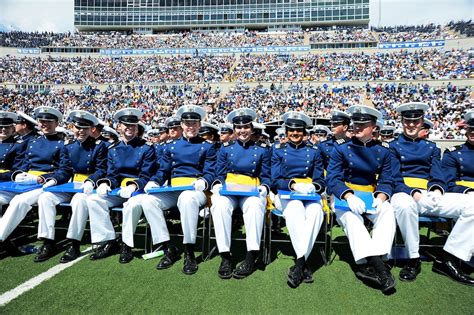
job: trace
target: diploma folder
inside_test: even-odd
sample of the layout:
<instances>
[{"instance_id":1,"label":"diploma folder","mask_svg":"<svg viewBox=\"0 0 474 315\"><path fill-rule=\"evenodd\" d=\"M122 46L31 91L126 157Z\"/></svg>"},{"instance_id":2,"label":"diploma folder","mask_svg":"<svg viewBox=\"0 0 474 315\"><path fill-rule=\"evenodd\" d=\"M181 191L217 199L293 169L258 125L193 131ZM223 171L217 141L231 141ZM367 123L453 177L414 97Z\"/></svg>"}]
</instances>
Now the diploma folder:
<instances>
[{"instance_id":1,"label":"diploma folder","mask_svg":"<svg viewBox=\"0 0 474 315\"><path fill-rule=\"evenodd\" d=\"M0 191L5 191L9 192L18 193L18 194L26 192L37 189L42 187L42 185L40 184L22 185L18 183L12 181L8 181L6 182L0 182Z\"/></svg>"}]
</instances>

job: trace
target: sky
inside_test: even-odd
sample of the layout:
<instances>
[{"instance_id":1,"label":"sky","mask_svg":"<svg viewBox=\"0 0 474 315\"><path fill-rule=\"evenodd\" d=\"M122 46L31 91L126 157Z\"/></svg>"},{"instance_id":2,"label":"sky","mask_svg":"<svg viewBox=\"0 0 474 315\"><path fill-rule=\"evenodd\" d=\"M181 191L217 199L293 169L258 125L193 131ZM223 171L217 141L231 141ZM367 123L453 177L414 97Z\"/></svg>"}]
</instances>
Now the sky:
<instances>
[{"instance_id":1,"label":"sky","mask_svg":"<svg viewBox=\"0 0 474 315\"><path fill-rule=\"evenodd\" d=\"M370 0L370 25L377 26L404 25L416 25L432 23L440 24L444 24L452 20L468 20L474 18L474 0ZM12 28L25 31L50 31L59 32L74 31L73 18L73 6L74 0L0 0L0 28L8 30Z\"/></svg>"}]
</instances>

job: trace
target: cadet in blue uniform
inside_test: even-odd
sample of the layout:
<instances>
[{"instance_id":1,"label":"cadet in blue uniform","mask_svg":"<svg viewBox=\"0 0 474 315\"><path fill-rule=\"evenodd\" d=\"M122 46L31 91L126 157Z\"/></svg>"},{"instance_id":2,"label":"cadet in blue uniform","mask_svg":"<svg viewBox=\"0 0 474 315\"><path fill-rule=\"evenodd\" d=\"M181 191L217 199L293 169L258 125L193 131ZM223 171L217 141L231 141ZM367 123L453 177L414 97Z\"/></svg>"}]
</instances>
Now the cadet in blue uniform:
<instances>
[{"instance_id":1,"label":"cadet in blue uniform","mask_svg":"<svg viewBox=\"0 0 474 315\"><path fill-rule=\"evenodd\" d=\"M17 115L14 113L4 111L0 111L0 182L11 181L13 173L21 168L27 143L27 141L20 139L14 139L15 126L14 124L17 119ZM0 191L0 207L9 203L16 194L12 192Z\"/></svg>"},{"instance_id":2,"label":"cadet in blue uniform","mask_svg":"<svg viewBox=\"0 0 474 315\"><path fill-rule=\"evenodd\" d=\"M321 125L315 125L310 131L309 133L310 137L310 141L313 145L317 145L324 141L326 141L328 136L332 133L331 132L327 126Z\"/></svg>"},{"instance_id":3,"label":"cadet in blue uniform","mask_svg":"<svg viewBox=\"0 0 474 315\"><path fill-rule=\"evenodd\" d=\"M24 159L20 170L13 173L12 178L15 182L26 185L37 184L41 184L45 187L66 183L70 178L72 174L72 169L64 146L64 142L58 136L55 130L62 118L62 114L57 110L52 107L42 106L35 109L34 116L38 121L43 135L30 139L27 146ZM16 195L11 201L4 215L0 220L0 241L4 241L25 217L33 205L37 203L39 197L43 191L41 187L27 192Z\"/></svg>"},{"instance_id":4,"label":"cadet in blue uniform","mask_svg":"<svg viewBox=\"0 0 474 315\"><path fill-rule=\"evenodd\" d=\"M270 190L271 182L271 172L270 168L271 158L270 152L265 144L252 142L253 122L257 116L254 110L246 108L242 108L232 111L227 117L227 121L233 124L236 140L224 144L219 151L216 168L216 175L212 190L212 202L211 211L215 229L217 246L222 259L218 272L219 277L225 279L232 277L243 278L251 274L255 269L255 261L258 256L267 201L266 198ZM232 213L238 207L242 210L246 234L247 255L244 261L232 272L232 267L230 251L232 220ZM224 183L228 185L235 184L244 184L258 187L259 196L242 197L234 196L222 196L218 193Z\"/></svg>"},{"instance_id":5,"label":"cadet in blue uniform","mask_svg":"<svg viewBox=\"0 0 474 315\"><path fill-rule=\"evenodd\" d=\"M319 143L318 147L321 151L321 153L323 160L324 169L327 169L333 147L337 144L337 141L341 139L345 141L349 139L347 135L348 130L350 123L350 116L346 113L342 111L336 110L331 111L331 123L332 137L323 142Z\"/></svg>"},{"instance_id":6,"label":"cadet in blue uniform","mask_svg":"<svg viewBox=\"0 0 474 315\"><path fill-rule=\"evenodd\" d=\"M107 167L107 148L106 143L93 137L91 133L91 128L98 123L98 119L93 115L85 111L79 110L75 110L70 113L68 118L71 123L76 140L72 143L66 144L67 155L71 162L73 173L73 182L82 183L83 193L53 192L43 192L38 199L38 211L39 215L38 234L38 238L45 241L35 258L35 262L39 262L47 260L55 254L54 242L55 234L56 206L61 203L70 202L72 212L68 230L66 237L71 240L71 244L59 261L65 263L76 259L80 254L80 244L88 217L87 207L85 201L88 195L92 194L96 181L105 176Z\"/></svg>"},{"instance_id":7,"label":"cadet in blue uniform","mask_svg":"<svg viewBox=\"0 0 474 315\"><path fill-rule=\"evenodd\" d=\"M385 125L381 128L380 133L380 138L382 142L386 142L388 143L394 140L394 135L396 128L393 126L389 126Z\"/></svg>"},{"instance_id":8,"label":"cadet in blue uniform","mask_svg":"<svg viewBox=\"0 0 474 315\"><path fill-rule=\"evenodd\" d=\"M36 128L38 125L37 121L36 121L31 117L30 116L25 114L24 112L18 111L17 114L17 121L16 119L15 129L17 136L16 138L19 140L25 141L25 142L32 138L36 137L38 134L36 130Z\"/></svg>"},{"instance_id":9,"label":"cadet in blue uniform","mask_svg":"<svg viewBox=\"0 0 474 315\"><path fill-rule=\"evenodd\" d=\"M218 136L219 129L218 127L208 122L202 122L201 126L199 130L199 136L213 143L219 142L219 134Z\"/></svg>"},{"instance_id":10,"label":"cadet in blue uniform","mask_svg":"<svg viewBox=\"0 0 474 315\"><path fill-rule=\"evenodd\" d=\"M325 188L322 159L317 147L303 140L307 127L311 126L311 119L303 113L297 112L288 112L281 117L285 125L288 142L284 144L279 144L275 146L272 153L271 168L272 189L276 194L278 190L293 191L301 193L323 193ZM280 200L286 224L296 256L295 265L288 271L288 282L292 287L296 287L303 281L312 283L312 273L306 262L312 251L314 243L324 219L321 202L296 200ZM280 198L278 194L276 198Z\"/></svg>"},{"instance_id":11,"label":"cadet in blue uniform","mask_svg":"<svg viewBox=\"0 0 474 315\"><path fill-rule=\"evenodd\" d=\"M105 177L97 180L96 185L97 186L96 193L87 197L86 202L89 213L92 243L97 243L102 244L97 251L90 256L91 261L107 257L115 253L118 249L118 245L115 239L115 232L109 214L109 208L120 205L128 199L135 191L142 190L152 175L156 170L156 159L154 150L151 144L138 137L138 124L142 114L139 109L131 108L125 108L116 112L114 116L114 120L118 121L118 128L123 139L114 145L109 146L107 160L107 173ZM122 249L121 262L123 256L128 257L132 254L124 245ZM111 190L120 187L118 195L108 195ZM125 221L126 204L124 204L124 225Z\"/></svg>"},{"instance_id":12,"label":"cadet in blue uniform","mask_svg":"<svg viewBox=\"0 0 474 315\"><path fill-rule=\"evenodd\" d=\"M194 246L196 242L199 209L207 203L205 192L212 182L215 167L216 151L215 145L198 136L201 121L205 116L205 112L201 107L193 105L180 106L176 114L181 120L181 126L183 130L183 137L168 143L160 164L159 170L150 180L145 187L146 193L149 189L161 186L167 182L173 187L194 185L194 190L176 191L154 194L144 194L133 197L128 201L127 211L124 211L124 219L122 240L129 247L133 247L133 236L136 223L143 210L152 231L153 244L160 244L165 250L165 255L157 265L158 270L169 268L180 256L176 247L169 242L170 238L163 211L177 206L180 213L181 222L183 233L183 240L185 255L184 260L183 273L190 275L197 272L198 267L194 252Z\"/></svg>"},{"instance_id":13,"label":"cadet in blue uniform","mask_svg":"<svg viewBox=\"0 0 474 315\"><path fill-rule=\"evenodd\" d=\"M169 139L171 140L175 140L179 139L182 135L183 130L181 126L181 122L180 118L174 115L165 120L165 125L167 126L168 130Z\"/></svg>"},{"instance_id":14,"label":"cadet in blue uniform","mask_svg":"<svg viewBox=\"0 0 474 315\"><path fill-rule=\"evenodd\" d=\"M403 134L390 143L395 179L394 193L392 201L398 224L404 240L410 259L400 272L399 278L404 281L413 281L421 271L421 265L419 251L419 215L433 215L458 219L456 224L449 236L444 248L442 261L434 261L433 266L433 271L447 276L458 282L469 285L474 285L474 280L463 273L456 263L455 257L468 261L472 257L473 245L474 204L471 197L466 194L446 193L448 187L440 158L440 150L435 143L418 137L420 131L424 122L423 116L428 107L426 103L407 103L399 105L396 109L402 117Z\"/></svg>"},{"instance_id":15,"label":"cadet in blue uniform","mask_svg":"<svg viewBox=\"0 0 474 315\"><path fill-rule=\"evenodd\" d=\"M120 136L116 130L108 126L105 126L102 131L101 134L105 140L107 147L110 145L117 143L119 140Z\"/></svg>"},{"instance_id":16,"label":"cadet in blue uniform","mask_svg":"<svg viewBox=\"0 0 474 315\"><path fill-rule=\"evenodd\" d=\"M219 125L219 138L221 143L225 143L230 141L233 140L233 128L232 124L226 123L224 123Z\"/></svg>"},{"instance_id":17,"label":"cadet in blue uniform","mask_svg":"<svg viewBox=\"0 0 474 315\"><path fill-rule=\"evenodd\" d=\"M382 291L386 292L395 287L395 281L390 271L385 265L383 261L390 252L392 245L396 226L394 212L388 201L392 194L392 174L390 152L387 145L373 139L372 133L376 126L376 120L381 118L381 113L373 108L356 104L348 109L354 125L354 135L349 141L339 140L340 144L334 147L327 171L327 178L328 192L340 199L345 199L351 211L335 209L337 219L343 228L348 238L355 262L359 265L356 274L361 279L371 281L379 285ZM366 205L360 198L355 195L353 191L363 191L372 192L374 199L372 207L375 211L370 214L366 213ZM364 216L375 224L371 235L367 230L364 224Z\"/></svg>"}]
</instances>

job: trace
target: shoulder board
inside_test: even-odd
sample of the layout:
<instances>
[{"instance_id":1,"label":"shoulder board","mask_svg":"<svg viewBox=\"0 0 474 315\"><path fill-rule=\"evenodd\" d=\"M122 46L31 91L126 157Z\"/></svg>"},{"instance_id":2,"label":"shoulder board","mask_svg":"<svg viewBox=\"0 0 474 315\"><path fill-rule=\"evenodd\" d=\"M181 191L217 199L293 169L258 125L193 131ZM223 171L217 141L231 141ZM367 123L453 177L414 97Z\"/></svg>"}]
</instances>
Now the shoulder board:
<instances>
[{"instance_id":1,"label":"shoulder board","mask_svg":"<svg viewBox=\"0 0 474 315\"><path fill-rule=\"evenodd\" d=\"M265 143L260 143L262 142L258 143L258 147L259 146L263 148L266 148L267 146L267 144Z\"/></svg>"},{"instance_id":2,"label":"shoulder board","mask_svg":"<svg viewBox=\"0 0 474 315\"><path fill-rule=\"evenodd\" d=\"M73 143L75 141L65 140L64 141L64 145L69 145Z\"/></svg>"},{"instance_id":3,"label":"shoulder board","mask_svg":"<svg viewBox=\"0 0 474 315\"><path fill-rule=\"evenodd\" d=\"M205 140L205 142L212 144L213 144L215 143L209 140Z\"/></svg>"},{"instance_id":4,"label":"shoulder board","mask_svg":"<svg viewBox=\"0 0 474 315\"><path fill-rule=\"evenodd\" d=\"M153 143L148 141L144 144L147 144L149 146L153 146Z\"/></svg>"},{"instance_id":5,"label":"shoulder board","mask_svg":"<svg viewBox=\"0 0 474 315\"><path fill-rule=\"evenodd\" d=\"M316 150L320 149L319 148L318 145L312 145L312 148Z\"/></svg>"},{"instance_id":6,"label":"shoulder board","mask_svg":"<svg viewBox=\"0 0 474 315\"><path fill-rule=\"evenodd\" d=\"M118 145L121 141L116 141L118 142L113 143L107 147L109 150L113 148Z\"/></svg>"},{"instance_id":7,"label":"shoulder board","mask_svg":"<svg viewBox=\"0 0 474 315\"><path fill-rule=\"evenodd\" d=\"M234 144L236 142L232 140L230 141L225 143L224 146L229 146Z\"/></svg>"},{"instance_id":8,"label":"shoulder board","mask_svg":"<svg viewBox=\"0 0 474 315\"><path fill-rule=\"evenodd\" d=\"M226 147L230 145L230 142L226 142L222 143L223 146Z\"/></svg>"},{"instance_id":9,"label":"shoulder board","mask_svg":"<svg viewBox=\"0 0 474 315\"><path fill-rule=\"evenodd\" d=\"M389 143L395 140L395 138L390 139L386 140L385 139L385 143Z\"/></svg>"},{"instance_id":10,"label":"shoulder board","mask_svg":"<svg viewBox=\"0 0 474 315\"><path fill-rule=\"evenodd\" d=\"M463 145L459 145L455 146L448 148L448 150L452 152L455 151L462 149Z\"/></svg>"},{"instance_id":11,"label":"shoulder board","mask_svg":"<svg viewBox=\"0 0 474 315\"><path fill-rule=\"evenodd\" d=\"M24 142L24 140L22 139L16 139L16 143L20 144Z\"/></svg>"},{"instance_id":12,"label":"shoulder board","mask_svg":"<svg viewBox=\"0 0 474 315\"><path fill-rule=\"evenodd\" d=\"M389 148L389 144L386 142L381 142L381 145L386 148Z\"/></svg>"},{"instance_id":13,"label":"shoulder board","mask_svg":"<svg viewBox=\"0 0 474 315\"><path fill-rule=\"evenodd\" d=\"M275 144L274 148L277 149L285 148L286 147L286 143L277 143L279 144Z\"/></svg>"},{"instance_id":14,"label":"shoulder board","mask_svg":"<svg viewBox=\"0 0 474 315\"><path fill-rule=\"evenodd\" d=\"M103 141L99 139L95 141L95 144L99 144Z\"/></svg>"},{"instance_id":15,"label":"shoulder board","mask_svg":"<svg viewBox=\"0 0 474 315\"><path fill-rule=\"evenodd\" d=\"M346 141L346 139L340 139L336 140L336 143L340 145L341 144L345 143Z\"/></svg>"},{"instance_id":16,"label":"shoulder board","mask_svg":"<svg viewBox=\"0 0 474 315\"><path fill-rule=\"evenodd\" d=\"M173 142L175 140L172 139L167 140L165 143L168 144Z\"/></svg>"}]
</instances>

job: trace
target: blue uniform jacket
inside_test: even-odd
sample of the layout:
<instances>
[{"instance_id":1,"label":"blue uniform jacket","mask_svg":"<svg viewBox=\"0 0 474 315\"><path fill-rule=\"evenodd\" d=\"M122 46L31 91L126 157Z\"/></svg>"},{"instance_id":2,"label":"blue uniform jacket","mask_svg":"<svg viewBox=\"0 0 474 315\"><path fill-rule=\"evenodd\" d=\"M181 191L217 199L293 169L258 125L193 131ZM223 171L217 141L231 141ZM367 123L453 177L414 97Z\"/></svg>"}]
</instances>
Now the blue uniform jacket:
<instances>
[{"instance_id":1,"label":"blue uniform jacket","mask_svg":"<svg viewBox=\"0 0 474 315\"><path fill-rule=\"evenodd\" d=\"M46 181L51 179L56 181L56 184L63 184L69 181L72 175L72 167L66 151L63 139L59 135L55 134L53 135L43 135L32 138L28 141L24 159L20 170L27 172L30 171L36 171L47 172L40 176ZM15 172L12 177L13 180L19 172Z\"/></svg>"},{"instance_id":2,"label":"blue uniform jacket","mask_svg":"<svg viewBox=\"0 0 474 315\"><path fill-rule=\"evenodd\" d=\"M110 146L109 147L107 158L107 173L105 178L102 178L97 181L97 186L105 182L113 189L120 187L123 179L128 178L135 178L128 183L133 183L137 186L139 190L142 190L156 170L156 159L154 149L151 144L140 138L136 137L127 143L122 140Z\"/></svg>"},{"instance_id":3,"label":"blue uniform jacket","mask_svg":"<svg viewBox=\"0 0 474 315\"><path fill-rule=\"evenodd\" d=\"M375 189L374 196L381 192L386 194L389 199L392 194L392 177L391 158L388 145L379 141L372 140L365 144L360 141L354 137L349 141L342 140L338 140L339 145L334 146L328 167L326 180L328 188L328 192L341 199L345 193L354 191L344 183L347 182L358 185L375 185Z\"/></svg>"},{"instance_id":4,"label":"blue uniform jacket","mask_svg":"<svg viewBox=\"0 0 474 315\"><path fill-rule=\"evenodd\" d=\"M311 178L312 182L315 186L316 192L320 193L325 190L325 184L323 170L323 163L320 150L314 145L308 142L297 145L291 142L280 144L274 147L271 160L271 174L272 190L276 193L278 189L283 190L290 190L290 183L293 178Z\"/></svg>"},{"instance_id":5,"label":"blue uniform jacket","mask_svg":"<svg viewBox=\"0 0 474 315\"><path fill-rule=\"evenodd\" d=\"M83 174L87 174L89 175L87 179L95 185L97 181L105 176L107 171L107 155L108 151L107 147L107 143L101 140L97 140L91 137L89 137L82 143L77 140L71 143L66 145L66 149L71 162L74 174L78 173Z\"/></svg>"},{"instance_id":6,"label":"blue uniform jacket","mask_svg":"<svg viewBox=\"0 0 474 315\"><path fill-rule=\"evenodd\" d=\"M318 147L320 151L323 162L324 169L328 169L327 168L329 164L330 156L334 146L336 143L336 139L332 137L332 138L326 140L318 144Z\"/></svg>"},{"instance_id":7,"label":"blue uniform jacket","mask_svg":"<svg viewBox=\"0 0 474 315\"><path fill-rule=\"evenodd\" d=\"M266 144L260 143L255 143L254 141L250 140L245 143L238 140L223 144L219 151L217 161L215 182L224 183L228 172L229 173L239 174L261 179L259 184L267 186L268 191L271 187L271 154Z\"/></svg>"},{"instance_id":8,"label":"blue uniform jacket","mask_svg":"<svg viewBox=\"0 0 474 315\"><path fill-rule=\"evenodd\" d=\"M184 177L200 178L204 179L209 187L214 175L217 151L215 145L208 141L200 137L195 137L191 139L182 136L178 139L167 143L163 154L158 172L150 180L162 185L171 178Z\"/></svg>"},{"instance_id":9,"label":"blue uniform jacket","mask_svg":"<svg viewBox=\"0 0 474 315\"><path fill-rule=\"evenodd\" d=\"M442 167L448 186L448 191L458 193L464 193L474 190L472 188L456 184L456 181L467 181L474 182L474 146L466 142L464 144L452 147L445 151L442 160Z\"/></svg>"},{"instance_id":10,"label":"blue uniform jacket","mask_svg":"<svg viewBox=\"0 0 474 315\"><path fill-rule=\"evenodd\" d=\"M0 181L11 181L13 173L21 168L23 161L24 156L27 142L21 140L17 140L13 137L9 137L9 138L0 143L0 170L2 171L0 174Z\"/></svg>"},{"instance_id":11,"label":"blue uniform jacket","mask_svg":"<svg viewBox=\"0 0 474 315\"><path fill-rule=\"evenodd\" d=\"M441 168L441 163L440 158L441 152L434 142L423 139L412 139L401 134L398 138L390 142L390 149L392 157L392 162L394 177L394 192L404 192L411 195L419 189L408 187L403 181L403 177L408 177L419 178L428 180L428 191L438 188L444 192L447 188L447 184Z\"/></svg>"}]
</instances>

